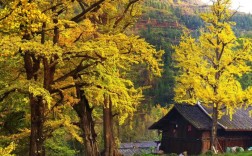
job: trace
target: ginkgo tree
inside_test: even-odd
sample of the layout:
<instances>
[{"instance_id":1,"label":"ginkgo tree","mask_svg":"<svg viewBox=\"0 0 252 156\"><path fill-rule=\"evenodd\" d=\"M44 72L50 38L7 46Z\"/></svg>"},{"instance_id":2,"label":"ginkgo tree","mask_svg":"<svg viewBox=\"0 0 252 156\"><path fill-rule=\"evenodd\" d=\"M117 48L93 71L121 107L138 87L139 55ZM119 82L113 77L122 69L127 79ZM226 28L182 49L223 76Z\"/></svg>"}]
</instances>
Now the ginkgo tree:
<instances>
[{"instance_id":1,"label":"ginkgo tree","mask_svg":"<svg viewBox=\"0 0 252 156\"><path fill-rule=\"evenodd\" d=\"M133 83L127 76L133 65L140 64L145 64L149 66L149 70L155 75L159 76L161 72L160 68L161 62L162 51L158 52L155 51L152 46L147 43L142 39L140 39L136 36L127 36L123 34L116 34L118 35L105 36L104 41L109 42L114 45L116 45L116 48L110 49L105 53L109 56L108 59L94 69L92 73L82 75L82 81L87 83L86 84L92 83L95 85L85 86L84 85L83 89L88 100L93 106L102 106L103 110L104 137L104 141L105 149L104 155L114 155L113 153L117 149L114 142L113 131L113 117L117 114L120 119L120 124L123 123L124 119L128 117L134 113L137 105L140 101L142 97L142 93L141 88L136 89ZM119 55L111 55L117 53Z\"/></svg>"},{"instance_id":2,"label":"ginkgo tree","mask_svg":"<svg viewBox=\"0 0 252 156\"><path fill-rule=\"evenodd\" d=\"M43 1L37 0L15 0L11 1L1 1L0 18L0 35L1 39L0 44L0 64L7 64L4 70L7 73L13 72L0 84L6 87L0 89L0 97L1 105L8 100L6 99L14 94L19 93L25 96L23 102L30 106L30 129L26 129L18 136L30 136L30 146L29 155L34 156L45 156L45 148L44 143L54 130L62 126L66 128L73 138L84 144L86 155L97 155L99 154L95 140L96 135L94 131L92 116L92 106L101 106L112 110L112 107L107 107L106 100L112 105L115 112L120 112L120 116L127 117L127 113L134 112L134 106L138 101L139 93L130 80L123 76L130 68L134 64L143 63L151 71L156 75L160 75L160 59L163 52L157 52L154 48L138 37L124 35L123 31L134 22L139 14L139 6L140 0L124 0L120 1L106 0L90 0L86 1L80 0L47 0ZM75 123L69 114L62 113L67 108L73 107L79 118L79 123ZM78 133L80 130L82 133L80 138Z\"/></svg>"},{"instance_id":3,"label":"ginkgo tree","mask_svg":"<svg viewBox=\"0 0 252 156\"><path fill-rule=\"evenodd\" d=\"M251 41L247 39L237 39L231 27L236 23L231 22L230 19L234 13L229 10L231 0L212 0L213 4L210 8L210 12L200 15L205 23L205 28L201 29L201 36L197 39L191 37L187 30L182 37L179 45L174 47L175 51L173 57L176 62L176 65L179 69L179 74L176 78L175 97L175 101L195 104L198 102L213 109L212 118L213 124L211 134L211 149L214 150L217 146L217 140L216 136L217 132L217 121L223 113L230 115L231 119L237 108L245 107L246 108L251 105L252 95L251 97L252 90L251 86L244 90L237 79L244 74L250 72L251 68L246 64L252 60ZM227 110L224 113L223 110Z\"/></svg>"}]
</instances>

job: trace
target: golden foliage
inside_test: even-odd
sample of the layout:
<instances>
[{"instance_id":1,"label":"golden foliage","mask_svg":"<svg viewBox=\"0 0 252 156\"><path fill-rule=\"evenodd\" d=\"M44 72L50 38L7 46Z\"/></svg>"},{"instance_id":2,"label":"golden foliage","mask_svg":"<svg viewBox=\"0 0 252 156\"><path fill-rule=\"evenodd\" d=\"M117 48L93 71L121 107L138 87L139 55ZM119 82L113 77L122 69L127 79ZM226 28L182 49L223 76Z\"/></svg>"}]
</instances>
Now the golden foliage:
<instances>
[{"instance_id":1,"label":"golden foliage","mask_svg":"<svg viewBox=\"0 0 252 156\"><path fill-rule=\"evenodd\" d=\"M141 1L134 3L130 0L110 1L104 1L94 8L82 15L85 6L91 7L98 0L89 0L85 1L85 5L80 5L78 1L66 0L55 1L42 0L13 0L5 3L4 7L0 11L0 63L18 64L7 68L3 70L19 71L21 75L16 78L14 84L9 77L3 84L8 87L0 89L0 98L5 97L6 93L18 92L35 99L42 97L42 103L48 106L43 109L42 114L45 132L64 126L74 138L81 142L83 142L78 133L80 129L71 123L71 118L64 114L65 107L72 106L78 102L75 89L76 85L82 86L89 103L94 106L104 107L104 96L111 99L114 112L119 113L121 118L120 123L131 114L135 111L136 106L142 98L142 93L141 88L136 88L133 83L127 76L133 65L139 64L143 64L155 75L160 76L162 63L161 58L164 51L157 51L144 40L139 38L139 36L127 35L123 33L127 27L131 25L141 13L140 5ZM29 102L28 98L24 99ZM57 113L57 117L53 116Z\"/></svg>"},{"instance_id":2,"label":"golden foliage","mask_svg":"<svg viewBox=\"0 0 252 156\"><path fill-rule=\"evenodd\" d=\"M250 67L246 63L252 61L251 45L251 41L247 39L237 39L232 30L231 26L233 23L229 22L231 15L228 9L230 2L229 0L217 0L212 7L212 12L203 14L202 17L206 24L206 28L201 31L201 35L198 40L194 39L186 31L184 34L179 45L174 47L175 53L173 56L177 63L176 65L180 70L180 75L176 79L176 85L175 89L176 95L175 100L181 102L185 102L194 104L199 101L204 104L216 107L216 103L221 108L226 107L227 112L231 117L235 110L236 109L244 106L247 107L251 104L252 97L250 88L243 90L237 78L251 71Z\"/></svg>"},{"instance_id":3,"label":"golden foliage","mask_svg":"<svg viewBox=\"0 0 252 156\"><path fill-rule=\"evenodd\" d=\"M15 145L16 146L14 142L11 142L9 146L8 144L8 146L4 148L0 147L0 155L3 156L16 156L13 154L9 154L15 149Z\"/></svg>"}]
</instances>

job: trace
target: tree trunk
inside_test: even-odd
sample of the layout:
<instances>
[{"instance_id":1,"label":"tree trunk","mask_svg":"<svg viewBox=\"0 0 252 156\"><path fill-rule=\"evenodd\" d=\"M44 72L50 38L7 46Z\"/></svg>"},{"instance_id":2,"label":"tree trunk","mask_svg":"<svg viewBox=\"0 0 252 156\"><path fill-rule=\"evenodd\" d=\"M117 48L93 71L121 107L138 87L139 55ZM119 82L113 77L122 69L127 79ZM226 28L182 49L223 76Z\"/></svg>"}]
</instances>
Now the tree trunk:
<instances>
[{"instance_id":1,"label":"tree trunk","mask_svg":"<svg viewBox=\"0 0 252 156\"><path fill-rule=\"evenodd\" d=\"M102 154L104 156L119 156L121 155L116 147L113 130L113 120L112 107L112 103L111 99L105 96L104 97L103 117L103 122L104 140L104 150Z\"/></svg>"},{"instance_id":2,"label":"tree trunk","mask_svg":"<svg viewBox=\"0 0 252 156\"><path fill-rule=\"evenodd\" d=\"M45 104L43 98L39 96L34 97L31 92L29 96L30 101L31 117L31 123L30 146L29 155L32 156L45 156L45 148L43 144L44 144L45 137L43 133L44 122L45 118ZM37 81L38 77L37 73L40 68L40 59L36 58L34 54L29 54L29 52L26 52L24 56L25 68L26 70L27 80L32 80ZM55 66L50 67L50 65L46 57L43 59L44 71L44 76L43 74L44 79L43 88L49 91L50 93L50 86L52 82L55 71Z\"/></svg>"},{"instance_id":3,"label":"tree trunk","mask_svg":"<svg viewBox=\"0 0 252 156\"><path fill-rule=\"evenodd\" d=\"M99 156L100 154L98 148L96 139L97 135L95 132L94 126L94 122L92 116L92 110L89 105L88 101L85 96L84 93L84 91L78 86L76 86L76 90L77 96L80 100L80 101L78 104L74 105L74 108L78 115L80 119L80 127L83 133L82 138L83 136L84 141L85 155L88 156Z\"/></svg>"},{"instance_id":4,"label":"tree trunk","mask_svg":"<svg viewBox=\"0 0 252 156\"><path fill-rule=\"evenodd\" d=\"M43 135L44 116L44 106L43 101L41 97L36 97L36 98L31 95L30 94L30 98L31 116L31 126L30 145L30 150L29 155L32 156L45 156L45 148L43 144L45 139Z\"/></svg>"},{"instance_id":5,"label":"tree trunk","mask_svg":"<svg viewBox=\"0 0 252 156\"><path fill-rule=\"evenodd\" d=\"M43 135L44 115L45 108L45 104L43 102L42 97L35 97L30 93L29 97L30 103L31 115L30 144L29 155L32 156L44 156L45 154L45 149L43 145L45 139ZM27 51L24 56L24 65L26 72L27 80L32 80L33 78L36 82L38 77L37 73L40 67L40 60L35 58L34 54L29 54L29 51ZM28 39L28 36L24 38Z\"/></svg>"},{"instance_id":6,"label":"tree trunk","mask_svg":"<svg viewBox=\"0 0 252 156\"><path fill-rule=\"evenodd\" d=\"M212 120L212 124L211 139L211 150L214 152L218 151L217 150L217 128L218 124L217 126L218 114L218 106L216 103L216 107L213 107Z\"/></svg>"},{"instance_id":7,"label":"tree trunk","mask_svg":"<svg viewBox=\"0 0 252 156\"><path fill-rule=\"evenodd\" d=\"M103 109L103 124L104 140L104 150L102 155L104 156L108 156L112 155L111 150L111 144L112 140L111 133L110 128L111 130L110 123L110 112L109 108L105 106Z\"/></svg>"}]
</instances>

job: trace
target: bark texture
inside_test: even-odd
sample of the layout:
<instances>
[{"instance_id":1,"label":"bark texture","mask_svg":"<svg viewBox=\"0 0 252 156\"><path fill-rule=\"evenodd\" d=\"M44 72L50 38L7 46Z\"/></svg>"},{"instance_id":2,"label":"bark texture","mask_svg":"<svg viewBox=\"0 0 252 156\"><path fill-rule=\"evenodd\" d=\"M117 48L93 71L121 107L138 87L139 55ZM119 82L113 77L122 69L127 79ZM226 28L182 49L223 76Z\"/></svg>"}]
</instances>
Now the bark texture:
<instances>
[{"instance_id":1,"label":"bark texture","mask_svg":"<svg viewBox=\"0 0 252 156\"><path fill-rule=\"evenodd\" d=\"M83 135L82 136L84 140L84 144L85 154L87 156L99 156L100 154L98 148L96 139L97 135L95 132L94 126L95 126L92 116L92 107L91 109L87 99L86 98L83 90L81 90L80 86L77 86L76 89L77 96L80 100L79 103L74 106L74 108L78 115L80 119L80 127L82 131Z\"/></svg>"},{"instance_id":2,"label":"bark texture","mask_svg":"<svg viewBox=\"0 0 252 156\"><path fill-rule=\"evenodd\" d=\"M30 145L30 150L29 155L32 156L45 156L45 151L44 142L45 138L43 134L44 118L44 106L43 101L41 97L36 97L30 96L31 117L31 126Z\"/></svg>"},{"instance_id":3,"label":"bark texture","mask_svg":"<svg viewBox=\"0 0 252 156\"><path fill-rule=\"evenodd\" d=\"M121 155L118 150L116 146L115 141L113 129L113 121L112 106L112 102L110 98L108 97L104 97L105 101L104 99L103 117L103 122L104 140L104 151L102 152L102 156L121 156Z\"/></svg>"},{"instance_id":4,"label":"bark texture","mask_svg":"<svg viewBox=\"0 0 252 156\"><path fill-rule=\"evenodd\" d=\"M217 149L217 142L218 144L217 139L217 128L218 112L218 106L214 107L213 107L212 122L211 138L211 149L214 153Z\"/></svg>"}]
</instances>

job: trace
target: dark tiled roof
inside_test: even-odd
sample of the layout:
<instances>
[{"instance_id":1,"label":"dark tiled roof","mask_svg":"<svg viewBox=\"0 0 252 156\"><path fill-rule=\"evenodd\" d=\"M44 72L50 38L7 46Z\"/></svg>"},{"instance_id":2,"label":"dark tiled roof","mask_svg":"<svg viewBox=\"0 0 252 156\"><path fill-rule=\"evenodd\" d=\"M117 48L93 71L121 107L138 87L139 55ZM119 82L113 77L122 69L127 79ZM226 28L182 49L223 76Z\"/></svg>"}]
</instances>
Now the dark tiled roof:
<instances>
[{"instance_id":1,"label":"dark tiled roof","mask_svg":"<svg viewBox=\"0 0 252 156\"><path fill-rule=\"evenodd\" d=\"M120 144L120 148L144 148L155 147L157 146L157 142L153 141L143 141L139 142L135 142L123 143Z\"/></svg>"},{"instance_id":2,"label":"dark tiled roof","mask_svg":"<svg viewBox=\"0 0 252 156\"><path fill-rule=\"evenodd\" d=\"M119 152L124 156L131 156L138 155L151 154L153 151L150 149L146 149L137 148L133 149L119 149Z\"/></svg>"},{"instance_id":3,"label":"dark tiled roof","mask_svg":"<svg viewBox=\"0 0 252 156\"><path fill-rule=\"evenodd\" d=\"M165 116L157 122L152 125L149 129L162 129L165 124L169 119L170 118L169 113L173 111L174 109L178 111L180 115L181 115L190 123L195 127L195 128L204 130L202 129L210 130L212 125L211 118L210 114L212 113L211 109L202 106L198 104L194 105L180 104L176 104L172 110ZM234 115L233 116L232 120L230 120L230 116L226 115L222 116L222 118L218 120L218 128L224 128L225 130L234 131L252 131L252 119L249 115L249 111L252 110L252 108L248 108L247 110L242 109L238 109Z\"/></svg>"},{"instance_id":4,"label":"dark tiled roof","mask_svg":"<svg viewBox=\"0 0 252 156\"><path fill-rule=\"evenodd\" d=\"M249 108L245 109L244 108L238 109L236 111L233 115L231 120L229 115L223 115L221 119L218 120L220 126L221 125L225 130L236 131L252 131L252 119L249 115L249 111L251 111L252 109L250 106ZM212 110L206 107L202 107L210 114L212 113ZM224 109L223 111L225 111Z\"/></svg>"},{"instance_id":5,"label":"dark tiled roof","mask_svg":"<svg viewBox=\"0 0 252 156\"><path fill-rule=\"evenodd\" d=\"M156 147L157 145L158 144L154 141L143 141L139 142L135 142L123 143L120 144L120 148L143 148Z\"/></svg>"},{"instance_id":6,"label":"dark tiled roof","mask_svg":"<svg viewBox=\"0 0 252 156\"><path fill-rule=\"evenodd\" d=\"M168 114L162 118L158 121L156 122L147 129L155 129L162 130L163 128L166 124L166 123L169 119L168 118Z\"/></svg>"},{"instance_id":7,"label":"dark tiled roof","mask_svg":"<svg viewBox=\"0 0 252 156\"><path fill-rule=\"evenodd\" d=\"M211 129L212 121L210 117L204 113L202 109L199 107L190 105L182 104L178 104L174 106L177 111L190 123L196 128L199 129Z\"/></svg>"},{"instance_id":8,"label":"dark tiled roof","mask_svg":"<svg viewBox=\"0 0 252 156\"><path fill-rule=\"evenodd\" d=\"M125 156L132 156L138 154L138 155L146 153L152 153L154 149L158 148L157 147L157 143L154 141L145 141L141 142L133 142L125 143L121 143L119 149L120 153L124 155Z\"/></svg>"}]
</instances>

